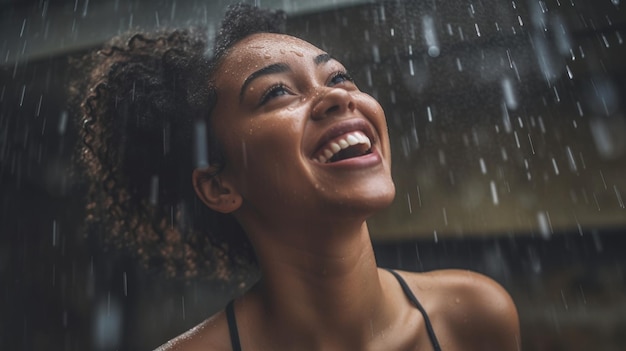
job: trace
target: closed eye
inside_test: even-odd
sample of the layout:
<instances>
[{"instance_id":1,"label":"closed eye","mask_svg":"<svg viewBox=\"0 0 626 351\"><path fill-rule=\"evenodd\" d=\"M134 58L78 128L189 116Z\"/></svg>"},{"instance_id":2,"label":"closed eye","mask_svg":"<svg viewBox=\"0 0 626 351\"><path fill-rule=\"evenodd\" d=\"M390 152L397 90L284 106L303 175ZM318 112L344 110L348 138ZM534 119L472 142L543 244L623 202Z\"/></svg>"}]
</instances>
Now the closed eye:
<instances>
[{"instance_id":1,"label":"closed eye","mask_svg":"<svg viewBox=\"0 0 626 351\"><path fill-rule=\"evenodd\" d=\"M265 104L274 98L275 98L279 96L286 95L290 94L290 91L284 83L279 83L274 85L273 85L268 88L261 97L260 104L260 105L264 105Z\"/></svg>"}]
</instances>

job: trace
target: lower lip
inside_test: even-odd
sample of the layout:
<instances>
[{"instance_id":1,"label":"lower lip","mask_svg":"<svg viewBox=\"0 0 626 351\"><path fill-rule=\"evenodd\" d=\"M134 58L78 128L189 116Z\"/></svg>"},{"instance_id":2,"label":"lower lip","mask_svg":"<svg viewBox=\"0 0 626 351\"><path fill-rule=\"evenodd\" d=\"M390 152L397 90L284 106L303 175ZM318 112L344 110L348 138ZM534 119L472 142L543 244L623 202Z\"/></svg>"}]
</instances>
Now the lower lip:
<instances>
[{"instance_id":1,"label":"lower lip","mask_svg":"<svg viewBox=\"0 0 626 351\"><path fill-rule=\"evenodd\" d=\"M319 165L324 167L343 168L360 168L369 167L380 164L382 160L379 152L377 148L372 148L371 153L362 156L350 158L330 163L324 163L322 164L318 163Z\"/></svg>"}]
</instances>

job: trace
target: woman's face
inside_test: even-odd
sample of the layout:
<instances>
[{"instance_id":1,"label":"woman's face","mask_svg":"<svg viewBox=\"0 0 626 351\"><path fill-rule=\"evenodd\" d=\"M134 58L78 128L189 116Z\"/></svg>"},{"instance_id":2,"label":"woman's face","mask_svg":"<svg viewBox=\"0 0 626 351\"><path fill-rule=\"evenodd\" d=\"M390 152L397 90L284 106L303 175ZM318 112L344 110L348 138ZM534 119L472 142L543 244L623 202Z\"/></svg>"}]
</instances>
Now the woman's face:
<instances>
[{"instance_id":1,"label":"woman's face","mask_svg":"<svg viewBox=\"0 0 626 351\"><path fill-rule=\"evenodd\" d=\"M221 176L230 180L243 199L241 212L252 213L258 219L272 223L288 220L309 221L334 220L348 216L366 217L390 204L395 193L390 171L390 149L384 112L375 99L359 90L351 80L343 66L320 49L298 38L278 34L263 33L252 35L234 45L220 66L215 81L217 88L217 102L211 122L226 155L226 167Z\"/></svg>"}]
</instances>

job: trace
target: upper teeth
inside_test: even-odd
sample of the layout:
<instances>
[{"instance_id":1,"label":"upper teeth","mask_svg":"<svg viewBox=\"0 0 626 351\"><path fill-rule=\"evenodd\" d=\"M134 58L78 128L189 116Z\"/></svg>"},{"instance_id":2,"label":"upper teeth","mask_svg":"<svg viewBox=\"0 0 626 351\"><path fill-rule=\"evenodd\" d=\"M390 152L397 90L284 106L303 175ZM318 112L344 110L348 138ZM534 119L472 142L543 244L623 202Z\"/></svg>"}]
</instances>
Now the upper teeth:
<instances>
[{"instance_id":1,"label":"upper teeth","mask_svg":"<svg viewBox=\"0 0 626 351\"><path fill-rule=\"evenodd\" d=\"M321 163L325 163L333 157L337 153L342 150L354 145L361 144L367 145L368 150L371 146L371 141L366 135L359 131L355 131L346 134L330 143L326 145L325 149L320 153L318 157L313 159Z\"/></svg>"}]
</instances>

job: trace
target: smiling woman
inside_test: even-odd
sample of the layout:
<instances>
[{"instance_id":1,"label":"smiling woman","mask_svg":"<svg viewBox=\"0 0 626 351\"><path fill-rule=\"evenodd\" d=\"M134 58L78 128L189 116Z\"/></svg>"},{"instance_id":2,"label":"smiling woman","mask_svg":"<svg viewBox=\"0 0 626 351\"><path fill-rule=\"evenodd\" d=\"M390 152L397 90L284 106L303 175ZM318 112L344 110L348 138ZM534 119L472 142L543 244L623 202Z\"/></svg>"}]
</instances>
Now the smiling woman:
<instances>
[{"instance_id":1,"label":"smiling woman","mask_svg":"<svg viewBox=\"0 0 626 351\"><path fill-rule=\"evenodd\" d=\"M79 155L91 182L88 223L118 243L130 243L145 260L164 260L171 275L182 272L190 275L208 271L214 276L230 280L241 265L257 261L262 277L251 289L195 328L163 345L160 350L519 350L519 329L516 309L509 295L496 282L476 273L451 270L415 273L378 269L365 220L391 203L396 192L391 176L391 152L384 111L375 98L359 90L344 66L323 50L303 40L281 33L283 15L240 4L228 11L211 57L206 57L206 42L201 33L189 30L133 36L126 46L119 40L89 58L91 74L88 91L75 86L75 94L88 93L82 104L83 143Z\"/></svg>"}]
</instances>

